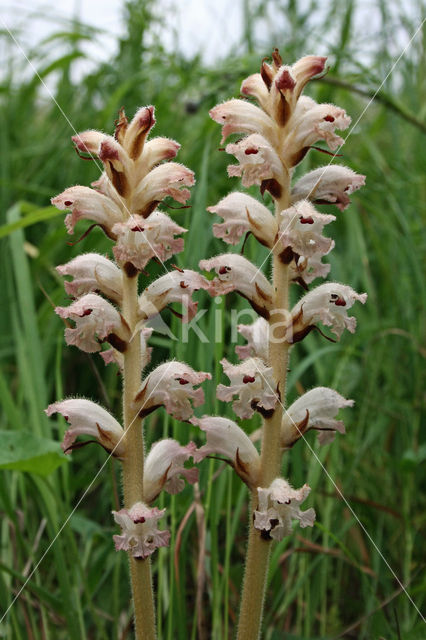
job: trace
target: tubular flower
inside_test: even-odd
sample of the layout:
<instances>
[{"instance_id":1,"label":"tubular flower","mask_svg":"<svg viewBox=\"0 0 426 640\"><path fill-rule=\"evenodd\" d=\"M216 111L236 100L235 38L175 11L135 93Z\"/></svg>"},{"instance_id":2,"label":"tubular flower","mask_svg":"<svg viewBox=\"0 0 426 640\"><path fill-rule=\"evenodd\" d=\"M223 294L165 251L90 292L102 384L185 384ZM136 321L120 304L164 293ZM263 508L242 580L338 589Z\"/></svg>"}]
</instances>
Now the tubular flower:
<instances>
[{"instance_id":1,"label":"tubular flower","mask_svg":"<svg viewBox=\"0 0 426 640\"><path fill-rule=\"evenodd\" d=\"M293 206L281 212L280 217L279 240L283 248L281 255L283 262L288 264L295 258L302 256L307 257L327 255L334 245L334 241L321 235L325 225L335 220L335 216L318 213L309 201L304 200L298 202Z\"/></svg>"},{"instance_id":2,"label":"tubular flower","mask_svg":"<svg viewBox=\"0 0 426 640\"><path fill-rule=\"evenodd\" d=\"M341 408L353 407L354 401L346 399L334 390L326 387L317 387L304 394L295 401L284 414L281 429L281 446L288 449L309 430L314 429L318 431L318 440L321 445L328 444L334 440L336 432L345 433L345 427L343 421L334 419Z\"/></svg>"},{"instance_id":3,"label":"tubular flower","mask_svg":"<svg viewBox=\"0 0 426 640\"><path fill-rule=\"evenodd\" d=\"M250 357L261 358L265 363L268 361L269 341L269 324L264 318L260 317L250 325L241 324L237 326L238 331L247 341L247 345L236 346L235 350L238 356L242 360Z\"/></svg>"},{"instance_id":4,"label":"tubular flower","mask_svg":"<svg viewBox=\"0 0 426 640\"><path fill-rule=\"evenodd\" d=\"M204 416L201 418L193 418L189 421L206 433L207 443L197 450L194 456L195 462L199 462L207 456L214 454L222 455L229 459L236 472L241 478L250 488L254 488L257 484L260 471L260 456L247 434L233 421L226 418L211 416Z\"/></svg>"},{"instance_id":5,"label":"tubular flower","mask_svg":"<svg viewBox=\"0 0 426 640\"><path fill-rule=\"evenodd\" d=\"M274 135L277 130L276 126L272 119L263 111L254 105L243 100L236 99L235 98L216 106L208 112L212 119L222 125L222 144L228 136L234 133L253 133L257 134L259 133L268 139L273 139Z\"/></svg>"},{"instance_id":6,"label":"tubular flower","mask_svg":"<svg viewBox=\"0 0 426 640\"><path fill-rule=\"evenodd\" d=\"M170 160L176 157L181 145L172 139L161 137L157 137L145 143L143 154L143 164L139 162L141 166L139 171L142 177L160 163L165 160Z\"/></svg>"},{"instance_id":7,"label":"tubular flower","mask_svg":"<svg viewBox=\"0 0 426 640\"><path fill-rule=\"evenodd\" d=\"M81 219L87 219L92 220L101 227L108 236L114 239L112 231L112 227L115 223L124 221L127 217L114 200L100 192L85 186L74 186L69 188L51 200L52 204L61 210L71 209L72 213L67 215L65 219L65 224L69 234L73 234L76 223Z\"/></svg>"},{"instance_id":8,"label":"tubular flower","mask_svg":"<svg viewBox=\"0 0 426 640\"><path fill-rule=\"evenodd\" d=\"M155 211L146 219L138 215L134 215L125 222L114 224L113 231L118 240L113 249L114 255L120 265L130 265L137 270L141 271L152 258L156 257L163 261L167 260L173 255L184 250L184 239L174 239L176 235L187 231L183 228L176 224L169 216L159 211Z\"/></svg>"},{"instance_id":9,"label":"tubular flower","mask_svg":"<svg viewBox=\"0 0 426 640\"><path fill-rule=\"evenodd\" d=\"M273 294L272 286L260 270L252 263L242 256L235 254L222 254L212 258L200 261L199 266L202 269L208 271L215 269L218 277L209 282L209 291L210 295L215 296L226 294L232 291L236 291L248 300L257 313L262 316L268 318L272 304Z\"/></svg>"},{"instance_id":10,"label":"tubular flower","mask_svg":"<svg viewBox=\"0 0 426 640\"><path fill-rule=\"evenodd\" d=\"M189 468L184 468L184 462L191 457L195 458L196 445L192 442L185 446L181 446L176 440L170 439L164 439L153 444L145 461L144 468L144 475L143 479L145 500L149 504L155 500L163 489L171 494L175 494L180 493L184 488L185 484L184 477L188 483L193 484L198 481L198 471L195 467Z\"/></svg>"},{"instance_id":11,"label":"tubular flower","mask_svg":"<svg viewBox=\"0 0 426 640\"><path fill-rule=\"evenodd\" d=\"M65 453L69 453L76 446L80 445L72 445L79 434L94 436L102 446L116 457L121 458L125 457L125 443L123 437L124 432L121 426L113 416L103 408L94 402L85 399L77 398L72 398L56 402L48 406L45 412L49 417L56 413L60 413L71 426L65 433L61 447Z\"/></svg>"},{"instance_id":12,"label":"tubular flower","mask_svg":"<svg viewBox=\"0 0 426 640\"><path fill-rule=\"evenodd\" d=\"M134 400L134 406L140 416L144 417L160 406L164 406L167 412L177 419L187 421L193 414L192 402L195 407L201 405L204 401L204 391L200 388L194 389L194 386L200 384L212 376L208 373L195 371L183 362L171 361L158 366L145 379Z\"/></svg>"},{"instance_id":13,"label":"tubular flower","mask_svg":"<svg viewBox=\"0 0 426 640\"><path fill-rule=\"evenodd\" d=\"M281 540L286 536L292 534L292 520L298 520L301 527L313 526L315 519L315 510L312 508L302 512L299 506L310 493L310 487L306 484L301 488L296 490L292 488L288 482L281 478L276 478L268 488L258 488L258 506L254 513L254 527L260 531L263 538L267 540L271 539Z\"/></svg>"},{"instance_id":14,"label":"tubular flower","mask_svg":"<svg viewBox=\"0 0 426 640\"><path fill-rule=\"evenodd\" d=\"M308 199L318 204L334 203L341 211L347 208L350 203L349 195L365 184L365 176L358 174L347 167L336 165L330 165L325 167L321 167L310 172L297 181L291 193L291 199L293 203L303 199Z\"/></svg>"},{"instance_id":15,"label":"tubular flower","mask_svg":"<svg viewBox=\"0 0 426 640\"><path fill-rule=\"evenodd\" d=\"M239 397L232 404L234 412L241 418L250 418L255 410L266 416L271 416L278 400L278 395L271 367L267 367L263 361L258 358L250 358L237 365L233 365L225 359L221 360L222 367L231 384L227 387L221 384L217 386L217 399L227 402L231 401L235 395Z\"/></svg>"},{"instance_id":16,"label":"tubular flower","mask_svg":"<svg viewBox=\"0 0 426 640\"><path fill-rule=\"evenodd\" d=\"M121 550L130 551L133 557L144 559L151 555L158 548L168 546L170 538L170 531L162 531L157 528L158 520L164 516L165 509L160 510L156 507L151 508L141 502L137 502L129 509L122 509L118 511L112 511L115 522L122 528L122 534L113 536L115 547L117 551Z\"/></svg>"},{"instance_id":17,"label":"tubular flower","mask_svg":"<svg viewBox=\"0 0 426 640\"><path fill-rule=\"evenodd\" d=\"M274 149L268 141L259 134L251 134L235 144L228 144L226 147L226 152L235 156L240 164L228 166L228 173L229 177L242 177L242 182L243 186L248 187L255 184L261 185L263 180L270 179L275 179L281 183L283 179L283 171L282 164L279 157Z\"/></svg>"},{"instance_id":18,"label":"tubular flower","mask_svg":"<svg viewBox=\"0 0 426 640\"><path fill-rule=\"evenodd\" d=\"M221 200L218 204L207 209L210 213L215 213L224 219L224 223L213 225L213 231L215 236L222 239L229 244L237 244L244 234L250 232L264 245L271 248L273 246L275 237L277 232L277 222L269 210L262 204L255 199L243 193L233 192Z\"/></svg>"},{"instance_id":19,"label":"tubular flower","mask_svg":"<svg viewBox=\"0 0 426 640\"><path fill-rule=\"evenodd\" d=\"M323 139L333 152L344 144L344 140L335 133L335 129L344 130L349 126L351 119L343 109L330 104L318 104L311 98L303 96L298 100L291 123L293 126L285 141L284 154L284 159L288 167L293 167L301 161L311 146Z\"/></svg>"},{"instance_id":20,"label":"tubular flower","mask_svg":"<svg viewBox=\"0 0 426 640\"><path fill-rule=\"evenodd\" d=\"M191 297L194 291L201 289L209 290L210 283L200 273L190 270L174 270L159 278L149 285L139 297L139 313L142 320L144 321L156 315L168 305L174 302L180 302L186 309L186 313L181 319L186 322L190 321L196 314L198 303L194 302Z\"/></svg>"},{"instance_id":21,"label":"tubular flower","mask_svg":"<svg viewBox=\"0 0 426 640\"><path fill-rule=\"evenodd\" d=\"M87 353L99 352L101 348L98 341L107 341L121 352L125 350L130 336L129 326L119 312L108 302L98 295L90 293L76 300L69 307L56 307L55 311L61 318L73 320L76 324L75 328L65 328L65 337L67 344L76 346Z\"/></svg>"},{"instance_id":22,"label":"tubular flower","mask_svg":"<svg viewBox=\"0 0 426 640\"><path fill-rule=\"evenodd\" d=\"M339 338L345 328L354 334L356 326L356 318L347 316L347 311L357 300L364 304L367 298L367 293L357 294L351 287L336 283L326 283L317 287L301 298L292 311L292 324L287 331L286 340L291 343L299 341L316 326L318 322L331 327L331 331Z\"/></svg>"},{"instance_id":23,"label":"tubular flower","mask_svg":"<svg viewBox=\"0 0 426 640\"><path fill-rule=\"evenodd\" d=\"M121 272L117 266L110 260L104 256L96 253L87 253L76 257L67 263L56 267L57 272L64 276L72 276L73 280L64 282L65 291L71 296L76 298L88 293L95 292L100 292L116 303L120 303L122 296L122 279Z\"/></svg>"},{"instance_id":24,"label":"tubular flower","mask_svg":"<svg viewBox=\"0 0 426 640\"><path fill-rule=\"evenodd\" d=\"M169 196L178 202L185 204L190 196L189 190L182 187L191 186L195 185L194 173L186 167L178 163L170 162L171 163L162 164L151 170L135 189L132 200L132 210L135 214L140 215L145 218L150 214L165 197Z\"/></svg>"}]
</instances>

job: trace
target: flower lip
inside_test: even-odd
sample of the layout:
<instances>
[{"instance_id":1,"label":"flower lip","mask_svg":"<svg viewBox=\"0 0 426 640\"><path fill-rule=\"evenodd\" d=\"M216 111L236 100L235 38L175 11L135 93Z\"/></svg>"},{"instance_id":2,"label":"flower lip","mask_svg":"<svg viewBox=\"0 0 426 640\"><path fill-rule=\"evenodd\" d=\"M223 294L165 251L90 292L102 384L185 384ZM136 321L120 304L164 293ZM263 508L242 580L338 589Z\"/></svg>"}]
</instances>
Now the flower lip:
<instances>
[{"instance_id":1,"label":"flower lip","mask_svg":"<svg viewBox=\"0 0 426 640\"><path fill-rule=\"evenodd\" d=\"M113 536L116 550L122 550L129 551L133 557L145 559L154 553L157 548L161 547L168 546L170 538L170 531L160 531L157 527L158 520L164 516L165 509L160 510L156 507L151 508L141 502L137 502L129 509L122 509L118 511L113 511L114 520L122 528L122 534Z\"/></svg>"}]
</instances>

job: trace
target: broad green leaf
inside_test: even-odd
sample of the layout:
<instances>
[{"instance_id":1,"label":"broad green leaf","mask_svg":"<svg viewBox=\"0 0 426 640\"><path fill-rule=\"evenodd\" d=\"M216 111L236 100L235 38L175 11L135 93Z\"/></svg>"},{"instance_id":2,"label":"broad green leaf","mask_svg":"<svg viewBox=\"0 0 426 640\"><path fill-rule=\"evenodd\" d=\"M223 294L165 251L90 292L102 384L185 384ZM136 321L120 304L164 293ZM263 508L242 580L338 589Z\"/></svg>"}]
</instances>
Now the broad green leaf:
<instances>
[{"instance_id":1,"label":"broad green leaf","mask_svg":"<svg viewBox=\"0 0 426 640\"><path fill-rule=\"evenodd\" d=\"M8 469L24 471L41 475L48 475L67 460L66 456L62 452L59 443L49 439L38 437L29 432L20 430L18 431L0 430L0 439L1 443L0 452L0 469Z\"/></svg>"}]
</instances>

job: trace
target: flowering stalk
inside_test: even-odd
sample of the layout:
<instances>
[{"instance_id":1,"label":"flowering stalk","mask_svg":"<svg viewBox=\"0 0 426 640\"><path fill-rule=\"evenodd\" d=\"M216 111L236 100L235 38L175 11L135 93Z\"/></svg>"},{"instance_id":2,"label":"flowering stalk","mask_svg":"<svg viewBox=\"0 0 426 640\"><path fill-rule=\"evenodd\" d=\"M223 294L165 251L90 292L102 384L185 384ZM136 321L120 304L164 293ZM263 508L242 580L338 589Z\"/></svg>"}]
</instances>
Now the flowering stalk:
<instances>
[{"instance_id":1,"label":"flowering stalk","mask_svg":"<svg viewBox=\"0 0 426 640\"><path fill-rule=\"evenodd\" d=\"M350 119L343 110L333 105L319 104L301 94L310 79L323 71L326 59L316 56L305 56L291 67L284 65L277 49L272 56L272 64L262 63L261 72L244 79L241 90L243 96L254 98L258 106L246 100L234 99L214 107L209 115L222 126L222 143L230 134L243 133L245 137L226 146L226 151L236 157L240 164L228 166L228 175L241 177L243 186L259 185L262 195L268 190L275 204L275 216L260 202L242 193L231 193L209 210L223 218L223 223L214 225L214 233L230 244L237 244L243 235L250 233L270 250L273 260L273 276L271 284L258 268L241 255L225 254L200 262L200 267L209 271L215 269L217 276L210 284L210 295L220 295L235 291L244 296L260 316L254 324L237 327L249 343L236 349L242 361L238 366L222 361L225 374L230 378L231 386L218 385L217 398L226 401L233 400L234 411L240 418L248 418L257 410L263 417L261 454L248 446L249 439L234 422L225 434L218 417L205 417L199 426L207 432L208 451L226 452L235 470L251 490L248 545L238 631L238 640L253 640L259 637L271 542L290 534L292 519L298 519L302 527L314 525L315 513L312 508L304 512L298 507L311 491L307 485L295 491L280 475L282 452L292 447L308 429L318 429L322 444L331 440L336 430L343 430L343 424L333 419L340 407L352 405L333 390L320 387L309 391L285 411L286 376L291 345L301 340L321 322L339 337L345 327L354 332L356 319L347 316L346 310L357 300L365 302L366 294L358 295L349 287L335 283L328 283L311 290L290 310L289 291L292 282L306 289L314 279L328 275L329 266L320 261L333 247L335 242L321 234L323 227L334 220L334 216L318 213L312 203L332 203L342 210L349 204L348 194L363 184L365 178L344 167L328 167L310 172L291 187L292 171L317 141L324 140L333 152L344 142L334 131L348 127ZM242 442L246 456L242 460Z\"/></svg>"},{"instance_id":2,"label":"flowering stalk","mask_svg":"<svg viewBox=\"0 0 426 640\"><path fill-rule=\"evenodd\" d=\"M193 291L208 287L208 281L198 273L188 270L168 271L138 294L139 276L151 259L162 262L183 249L183 239L174 237L186 231L156 207L167 195L184 204L189 197L188 187L194 183L193 172L183 166L170 161L180 148L175 141L164 138L146 139L155 122L153 106L140 109L130 123L121 110L113 138L96 131L86 131L73 138L78 151L98 159L104 164L104 172L92 189L81 186L70 187L51 201L59 208L71 210L64 221L70 234L80 218L91 219L115 243L112 250L116 261L94 253L82 255L59 267L58 272L74 279L65 283L65 290L74 299L69 306L55 309L59 316L76 324L65 329L66 342L90 353L99 352L106 364L115 363L121 371L123 380L123 426L102 407L86 399L66 399L49 406L46 414L61 413L72 427L64 435L63 448L66 453L89 442L74 442L80 434L90 435L105 449L121 461L123 470L124 507L112 515L123 531L114 537L116 550L128 551L134 608L136 636L139 640L153 640L155 636L155 616L151 577L150 557L157 548L168 545L170 534L156 525L166 512L152 505L162 490L177 494L184 486L184 478L191 483L197 482L198 469L184 467L185 460L197 458L195 444L182 446L175 440L167 439L154 443L146 458L144 449L143 418L160 406L177 419L188 421L193 413L193 407L204 403L203 391L198 386L211 375L195 371L184 363L173 361L163 363L146 375L144 371L150 361L151 349L146 344L153 330L146 324L171 303L181 302L186 310L183 321L190 319L196 313L196 304L191 298ZM101 350L105 342L110 348Z\"/></svg>"}]
</instances>

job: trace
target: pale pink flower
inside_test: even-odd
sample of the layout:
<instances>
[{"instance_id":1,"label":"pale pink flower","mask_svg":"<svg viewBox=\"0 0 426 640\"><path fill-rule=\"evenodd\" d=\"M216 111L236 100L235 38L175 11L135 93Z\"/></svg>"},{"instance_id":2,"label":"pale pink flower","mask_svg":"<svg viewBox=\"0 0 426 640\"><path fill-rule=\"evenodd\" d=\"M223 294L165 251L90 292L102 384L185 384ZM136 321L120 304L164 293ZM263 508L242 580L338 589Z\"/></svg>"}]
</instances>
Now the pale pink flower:
<instances>
[{"instance_id":1,"label":"pale pink flower","mask_svg":"<svg viewBox=\"0 0 426 640\"><path fill-rule=\"evenodd\" d=\"M291 129L285 140L285 145L283 150L287 166L292 167L299 163L311 146L323 139L332 151L338 149L345 141L335 133L335 129L344 130L349 126L351 120L344 110L334 105L324 103L318 104L310 98L303 96L298 100L291 122Z\"/></svg>"},{"instance_id":2,"label":"pale pink flower","mask_svg":"<svg viewBox=\"0 0 426 640\"><path fill-rule=\"evenodd\" d=\"M227 418L212 416L204 416L200 418L193 417L190 422L206 432L207 443L197 450L194 456L194 461L199 462L207 456L217 454L222 455L229 459L236 472L250 488L254 488L257 484L260 471L260 457L258 452L251 440L243 430L233 421Z\"/></svg>"},{"instance_id":3,"label":"pale pink flower","mask_svg":"<svg viewBox=\"0 0 426 640\"><path fill-rule=\"evenodd\" d=\"M171 162L169 163L161 164L150 171L137 186L134 191L132 201L132 212L146 218L165 197L169 196L178 202L185 204L190 196L189 190L183 187L195 185L194 173L186 167L177 163Z\"/></svg>"},{"instance_id":4,"label":"pale pink flower","mask_svg":"<svg viewBox=\"0 0 426 640\"><path fill-rule=\"evenodd\" d=\"M184 250L184 242L182 238L174 239L175 235L186 232L184 228L175 223L168 215L159 211L154 211L146 219L138 215L134 215L125 222L115 224L112 230L117 238L117 242L113 248L114 255L118 263L122 266L129 264L138 270L143 270L151 258L156 257L162 261L169 259L173 255Z\"/></svg>"},{"instance_id":5,"label":"pale pink flower","mask_svg":"<svg viewBox=\"0 0 426 640\"><path fill-rule=\"evenodd\" d=\"M72 213L67 215L65 219L65 223L68 233L72 234L76 223L81 219L87 219L92 220L102 228L108 236L113 238L111 229L114 224L125 220L123 211L118 207L116 203L104 194L85 186L74 186L69 188L51 200L52 204L61 210L71 209Z\"/></svg>"},{"instance_id":6,"label":"pale pink flower","mask_svg":"<svg viewBox=\"0 0 426 640\"><path fill-rule=\"evenodd\" d=\"M300 505L310 493L310 487L306 484L301 488L296 490L292 488L288 482L281 478L276 478L268 488L257 488L258 504L257 508L254 512L254 527L261 531L262 538L267 539L281 540L286 536L292 534L292 520L298 520L301 527L313 526L315 519L315 512L313 508L301 512Z\"/></svg>"},{"instance_id":7,"label":"pale pink flower","mask_svg":"<svg viewBox=\"0 0 426 640\"><path fill-rule=\"evenodd\" d=\"M115 302L120 303L122 295L122 275L120 269L110 260L106 257L96 253L88 253L77 256L67 263L56 267L57 272L64 276L72 276L73 280L64 282L65 291L72 297L79 297L84 294L99 291Z\"/></svg>"},{"instance_id":8,"label":"pale pink flower","mask_svg":"<svg viewBox=\"0 0 426 640\"><path fill-rule=\"evenodd\" d=\"M198 303L194 302L191 297L194 291L201 289L209 290L210 283L200 273L190 270L174 270L152 282L139 297L139 312L142 320L144 321L156 315L168 305L174 302L181 303L186 309L186 314L182 317L183 321L190 321L196 314Z\"/></svg>"},{"instance_id":9,"label":"pale pink flower","mask_svg":"<svg viewBox=\"0 0 426 640\"><path fill-rule=\"evenodd\" d=\"M101 348L98 341L107 341L120 351L125 351L130 336L130 332L127 324L115 307L97 294L89 293L76 300L68 307L56 307L55 311L61 318L73 320L76 324L75 328L65 328L65 337L67 344L77 346L83 351L90 353L98 352Z\"/></svg>"},{"instance_id":10,"label":"pale pink flower","mask_svg":"<svg viewBox=\"0 0 426 640\"><path fill-rule=\"evenodd\" d=\"M269 324L264 318L260 317L250 325L239 324L237 327L238 332L247 340L247 345L236 346L235 350L238 356L242 360L251 357L261 358L265 363L268 361L269 345Z\"/></svg>"},{"instance_id":11,"label":"pale pink flower","mask_svg":"<svg viewBox=\"0 0 426 640\"><path fill-rule=\"evenodd\" d=\"M166 439L155 442L152 446L144 464L143 488L145 501L149 504L153 502L158 496L163 489L171 494L176 494L181 492L185 486L184 477L188 483L193 484L198 481L198 469L194 467L188 468L184 468L184 462L191 457L195 458L196 445L192 442L185 446L181 446L180 443L173 439Z\"/></svg>"},{"instance_id":12,"label":"pale pink flower","mask_svg":"<svg viewBox=\"0 0 426 640\"><path fill-rule=\"evenodd\" d=\"M216 214L224 219L224 223L213 225L213 231L215 236L221 238L229 244L237 244L244 234L250 232L263 244L269 247L273 246L278 227L275 218L265 206L254 198L246 194L238 192L234 192L223 198L217 205L207 208L208 211Z\"/></svg>"},{"instance_id":13,"label":"pale pink flower","mask_svg":"<svg viewBox=\"0 0 426 640\"><path fill-rule=\"evenodd\" d=\"M270 101L269 90L264 81L260 73L256 73L249 76L243 80L240 91L243 96L250 96L255 98L261 107L266 113L270 113Z\"/></svg>"},{"instance_id":14,"label":"pale pink flower","mask_svg":"<svg viewBox=\"0 0 426 640\"><path fill-rule=\"evenodd\" d=\"M343 421L334 419L341 408L350 407L354 404L354 400L347 400L336 391L326 387L315 387L301 396L284 412L281 431L281 445L285 448L289 448L309 430L314 429L318 431L318 440L321 445L330 443L334 440L336 432L345 433L345 427Z\"/></svg>"},{"instance_id":15,"label":"pale pink flower","mask_svg":"<svg viewBox=\"0 0 426 640\"><path fill-rule=\"evenodd\" d=\"M301 256L307 257L327 255L334 245L334 241L321 235L325 225L335 220L335 216L318 213L312 204L307 200L302 200L280 213L280 225L278 234L279 240L283 248L281 255L281 259L287 264Z\"/></svg>"},{"instance_id":16,"label":"pale pink flower","mask_svg":"<svg viewBox=\"0 0 426 640\"><path fill-rule=\"evenodd\" d=\"M272 285L258 268L252 263L244 257L237 254L222 254L200 262L198 267L209 272L214 268L218 277L209 282L209 291L210 295L215 296L223 295L233 291L237 292L248 300L259 315L268 318L273 301L273 292Z\"/></svg>"},{"instance_id":17,"label":"pale pink flower","mask_svg":"<svg viewBox=\"0 0 426 640\"><path fill-rule=\"evenodd\" d=\"M242 182L243 186L248 187L252 185L261 185L264 179L276 179L280 184L284 178L281 160L272 146L264 137L259 134L253 134L244 138L239 142L226 145L226 152L235 156L240 164L236 165L229 165L227 170L229 177L242 177Z\"/></svg>"},{"instance_id":18,"label":"pale pink flower","mask_svg":"<svg viewBox=\"0 0 426 640\"><path fill-rule=\"evenodd\" d=\"M89 153L90 155L94 155L98 156L101 144L108 136L99 131L95 130L87 130L74 136L72 136L72 140L78 150L84 153Z\"/></svg>"},{"instance_id":19,"label":"pale pink flower","mask_svg":"<svg viewBox=\"0 0 426 640\"><path fill-rule=\"evenodd\" d=\"M143 172L142 177L163 161L175 158L181 146L179 143L171 139L163 137L157 137L146 142L144 146L143 153L138 163L136 169L138 176Z\"/></svg>"},{"instance_id":20,"label":"pale pink flower","mask_svg":"<svg viewBox=\"0 0 426 640\"><path fill-rule=\"evenodd\" d=\"M50 404L45 411L48 416L59 412L72 427L65 432L63 441L61 446L65 453L69 453L72 450L75 439L82 434L91 436L97 439L102 446L113 455L119 458L125 457L125 443L123 437L124 432L121 426L113 416L102 407L91 401L80 398L70 398Z\"/></svg>"},{"instance_id":21,"label":"pale pink flower","mask_svg":"<svg viewBox=\"0 0 426 640\"><path fill-rule=\"evenodd\" d=\"M115 547L117 551L121 550L130 551L133 557L143 559L149 557L158 548L168 546L170 538L170 531L162 531L157 528L158 520L164 516L165 509L160 510L156 507L151 508L141 502L137 502L129 509L122 509L118 511L112 511L115 522L122 528L122 534L113 536Z\"/></svg>"},{"instance_id":22,"label":"pale pink flower","mask_svg":"<svg viewBox=\"0 0 426 640\"><path fill-rule=\"evenodd\" d=\"M134 400L134 405L140 416L144 417L160 406L164 406L167 412L178 420L186 421L193 415L193 407L200 406L204 401L204 393L202 388L193 388L211 377L209 373L197 372L183 362L171 361L162 364L155 368L145 379Z\"/></svg>"},{"instance_id":23,"label":"pale pink flower","mask_svg":"<svg viewBox=\"0 0 426 640\"><path fill-rule=\"evenodd\" d=\"M356 326L356 318L347 316L347 311L357 300L364 304L367 298L367 293L358 294L349 286L336 283L325 283L315 288L302 297L292 310L293 325L288 328L286 339L290 342L295 342L301 339L320 322L326 326L331 327L331 331L339 338L345 328L354 333Z\"/></svg>"},{"instance_id":24,"label":"pale pink flower","mask_svg":"<svg viewBox=\"0 0 426 640\"><path fill-rule=\"evenodd\" d=\"M290 280L299 284L307 290L307 285L309 284L315 279L319 277L325 278L330 271L330 264L321 262L321 255L319 254L308 258L304 256L295 257L293 261L289 265Z\"/></svg>"},{"instance_id":25,"label":"pale pink flower","mask_svg":"<svg viewBox=\"0 0 426 640\"><path fill-rule=\"evenodd\" d=\"M338 165L330 165L325 167L321 167L310 172L297 181L291 193L291 197L293 203L306 198L318 204L331 203L335 204L342 212L350 203L349 195L365 184L365 176L358 174L346 167Z\"/></svg>"},{"instance_id":26,"label":"pale pink flower","mask_svg":"<svg viewBox=\"0 0 426 640\"><path fill-rule=\"evenodd\" d=\"M271 118L259 108L249 102L238 99L232 99L224 103L218 105L211 109L209 113L212 119L222 125L222 144L231 133L259 133L270 140L274 138L277 128L275 124Z\"/></svg>"},{"instance_id":27,"label":"pale pink flower","mask_svg":"<svg viewBox=\"0 0 426 640\"><path fill-rule=\"evenodd\" d=\"M221 361L224 372L231 382L229 387L221 384L217 386L217 398L225 402L232 401L234 396L239 396L232 404L234 412L241 418L250 418L256 410L264 416L269 417L273 412L279 396L276 391L276 383L273 377L272 368L267 366L260 358L250 358L237 365L230 364L224 357Z\"/></svg>"}]
</instances>

